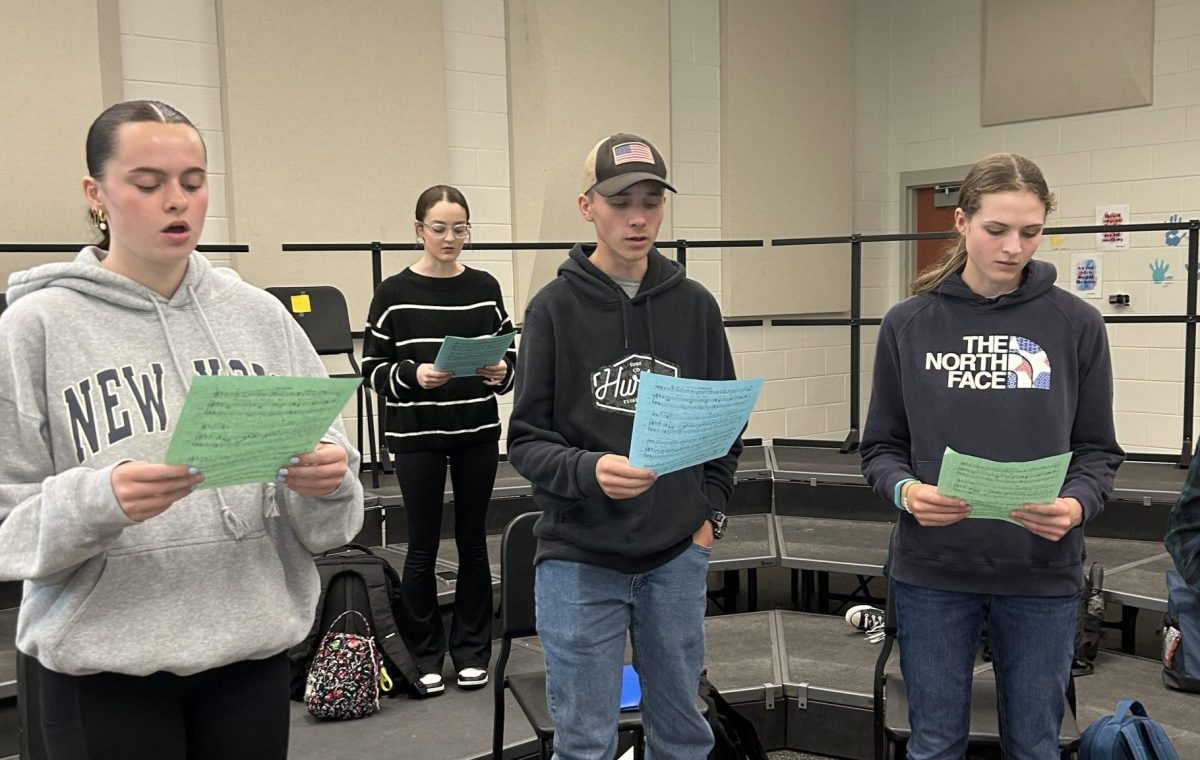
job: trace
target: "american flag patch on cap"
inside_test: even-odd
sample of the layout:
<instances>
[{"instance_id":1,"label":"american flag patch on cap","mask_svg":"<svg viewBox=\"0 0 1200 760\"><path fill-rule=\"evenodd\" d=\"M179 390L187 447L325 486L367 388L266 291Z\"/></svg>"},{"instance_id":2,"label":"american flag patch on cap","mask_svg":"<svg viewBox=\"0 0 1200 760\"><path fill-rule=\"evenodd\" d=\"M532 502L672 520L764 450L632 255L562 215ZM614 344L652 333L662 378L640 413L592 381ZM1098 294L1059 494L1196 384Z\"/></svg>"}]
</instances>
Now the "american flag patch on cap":
<instances>
[{"instance_id":1,"label":"american flag patch on cap","mask_svg":"<svg viewBox=\"0 0 1200 760\"><path fill-rule=\"evenodd\" d=\"M612 147L614 165L619 165L631 162L640 162L654 164L655 162L651 149L647 144L640 142L627 142Z\"/></svg>"}]
</instances>

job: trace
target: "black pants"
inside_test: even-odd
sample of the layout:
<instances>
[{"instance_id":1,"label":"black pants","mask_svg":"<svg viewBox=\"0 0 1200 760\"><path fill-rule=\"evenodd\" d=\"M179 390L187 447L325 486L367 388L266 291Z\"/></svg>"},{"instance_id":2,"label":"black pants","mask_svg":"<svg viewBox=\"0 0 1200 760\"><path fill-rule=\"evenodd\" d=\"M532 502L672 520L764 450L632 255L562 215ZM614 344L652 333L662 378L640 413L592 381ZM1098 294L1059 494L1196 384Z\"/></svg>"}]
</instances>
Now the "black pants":
<instances>
[{"instance_id":1,"label":"black pants","mask_svg":"<svg viewBox=\"0 0 1200 760\"><path fill-rule=\"evenodd\" d=\"M76 676L54 672L29 657L30 673L37 679L38 715L30 718L39 725L48 760L125 760L142 757L158 760L286 760L289 734L289 670L285 652L263 660L242 661L183 677L162 671L143 677L112 673Z\"/></svg>"},{"instance_id":2,"label":"black pants","mask_svg":"<svg viewBox=\"0 0 1200 760\"><path fill-rule=\"evenodd\" d=\"M404 500L409 537L408 550L403 573L403 585L408 608L405 637L422 673L440 673L448 647L437 599L435 567L441 534L446 468L449 463L454 496L454 530L459 562L448 650L456 670L468 667L488 668L491 651L492 582L487 550L485 517L494 484L498 455L498 443L492 442L445 450L401 453L395 456L396 471Z\"/></svg>"}]
</instances>

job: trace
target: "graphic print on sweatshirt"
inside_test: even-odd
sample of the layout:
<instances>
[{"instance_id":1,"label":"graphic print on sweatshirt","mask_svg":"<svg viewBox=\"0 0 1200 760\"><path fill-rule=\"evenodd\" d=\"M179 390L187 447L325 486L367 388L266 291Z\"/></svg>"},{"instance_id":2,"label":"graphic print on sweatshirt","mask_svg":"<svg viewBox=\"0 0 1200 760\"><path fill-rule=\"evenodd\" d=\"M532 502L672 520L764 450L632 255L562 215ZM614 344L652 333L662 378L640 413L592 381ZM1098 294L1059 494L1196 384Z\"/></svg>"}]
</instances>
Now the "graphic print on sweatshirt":
<instances>
[{"instance_id":1,"label":"graphic print on sweatshirt","mask_svg":"<svg viewBox=\"0 0 1200 760\"><path fill-rule=\"evenodd\" d=\"M1027 338L1013 335L967 335L962 338L965 344L963 352L925 353L924 369L928 372L944 373L947 388L986 390L997 389L1032 389L1049 390L1051 383L1051 365L1048 353L1035 342Z\"/></svg>"},{"instance_id":2,"label":"graphic print on sweatshirt","mask_svg":"<svg viewBox=\"0 0 1200 760\"><path fill-rule=\"evenodd\" d=\"M679 378L679 368L661 359L639 354L632 354L612 364L602 367L591 374L591 386L594 406L605 412L633 415L636 409L636 400L641 372L652 371L657 374Z\"/></svg>"},{"instance_id":3,"label":"graphic print on sweatshirt","mask_svg":"<svg viewBox=\"0 0 1200 760\"><path fill-rule=\"evenodd\" d=\"M63 389L61 396L69 419L78 463L83 464L86 459L97 454L103 447L115 444L136 434L160 432L168 429L169 423L163 392L163 364L152 361L146 371L135 371L131 365L102 369ZM228 361L232 375L266 375L265 368L256 363L230 357ZM222 375L221 360L208 357L191 362L197 375Z\"/></svg>"}]
</instances>

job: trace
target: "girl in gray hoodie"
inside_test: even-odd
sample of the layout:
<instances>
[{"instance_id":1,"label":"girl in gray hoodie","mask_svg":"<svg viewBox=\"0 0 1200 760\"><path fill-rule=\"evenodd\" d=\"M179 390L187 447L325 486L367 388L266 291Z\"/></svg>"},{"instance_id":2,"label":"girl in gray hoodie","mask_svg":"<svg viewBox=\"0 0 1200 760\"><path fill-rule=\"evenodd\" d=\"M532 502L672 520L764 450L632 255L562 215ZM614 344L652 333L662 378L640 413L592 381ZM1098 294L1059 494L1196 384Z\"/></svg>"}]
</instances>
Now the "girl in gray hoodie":
<instances>
[{"instance_id":1,"label":"girl in gray hoodie","mask_svg":"<svg viewBox=\"0 0 1200 760\"><path fill-rule=\"evenodd\" d=\"M313 452L298 452L274 483L196 490L205 475L187 466L161 464L192 379L201 374L325 376L324 367L299 326L276 299L194 253L207 209L206 152L199 132L182 114L162 103L139 101L114 105L99 116L88 133L84 192L103 242L83 249L73 262L43 265L11 276L8 308L0 319L0 435L8 453L0 461L0 579L25 580L16 646L30 661L40 698L31 711L51 758L285 758L288 738L288 648L306 636L312 622L320 582L311 555L350 541L362 523L362 490L355 474L360 460L337 420Z\"/></svg>"}]
</instances>

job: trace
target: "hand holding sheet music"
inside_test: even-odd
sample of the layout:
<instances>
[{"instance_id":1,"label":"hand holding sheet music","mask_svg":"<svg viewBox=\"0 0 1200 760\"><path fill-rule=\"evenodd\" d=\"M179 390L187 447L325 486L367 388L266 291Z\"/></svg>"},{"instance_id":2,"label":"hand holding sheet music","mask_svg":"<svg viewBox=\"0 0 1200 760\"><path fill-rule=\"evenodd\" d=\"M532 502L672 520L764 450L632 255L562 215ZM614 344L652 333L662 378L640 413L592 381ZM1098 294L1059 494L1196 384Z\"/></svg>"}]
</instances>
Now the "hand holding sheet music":
<instances>
[{"instance_id":1,"label":"hand holding sheet music","mask_svg":"<svg viewBox=\"0 0 1200 760\"><path fill-rule=\"evenodd\" d=\"M961 454L947 447L944 453L937 488L939 494L961 499L972 508L968 517L1004 520L1018 524L1008 516L1014 510L1020 509L1024 504L1051 504L1057 499L1062 488L1071 457L1069 452L1029 461L1002 462Z\"/></svg>"},{"instance_id":2,"label":"hand holding sheet music","mask_svg":"<svg viewBox=\"0 0 1200 760\"><path fill-rule=\"evenodd\" d=\"M198 468L205 478L199 489L241 484L274 482L279 468L287 466L292 456L313 450L360 384L357 378L271 377L247 376L200 376L193 380L165 457L166 464L186 464Z\"/></svg>"},{"instance_id":3,"label":"hand holding sheet music","mask_svg":"<svg viewBox=\"0 0 1200 760\"><path fill-rule=\"evenodd\" d=\"M453 336L446 336L433 363L434 370L451 372L457 377L473 376L479 368L495 364L501 360L514 341L515 334L511 332L499 335L468 338Z\"/></svg>"},{"instance_id":4,"label":"hand holding sheet music","mask_svg":"<svg viewBox=\"0 0 1200 760\"><path fill-rule=\"evenodd\" d=\"M763 383L763 379L716 381L681 378L643 372L639 376L639 386L629 458L631 466L650 469L660 476L717 458L726 454L746 425Z\"/></svg>"}]
</instances>

